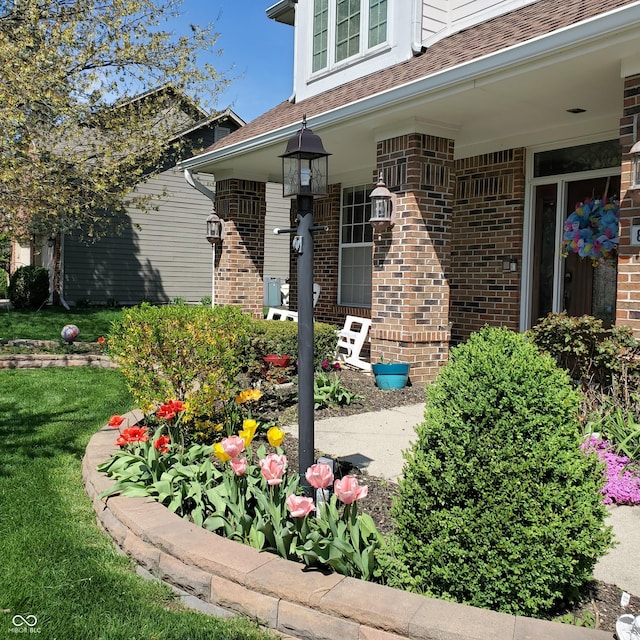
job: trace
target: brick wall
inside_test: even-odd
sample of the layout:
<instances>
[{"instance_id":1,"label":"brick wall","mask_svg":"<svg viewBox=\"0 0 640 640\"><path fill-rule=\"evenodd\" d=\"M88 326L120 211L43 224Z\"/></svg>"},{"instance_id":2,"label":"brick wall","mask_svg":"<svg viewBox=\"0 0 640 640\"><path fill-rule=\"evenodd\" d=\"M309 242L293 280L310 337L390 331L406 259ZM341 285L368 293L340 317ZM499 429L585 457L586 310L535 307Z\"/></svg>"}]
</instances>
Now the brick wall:
<instances>
[{"instance_id":1,"label":"brick wall","mask_svg":"<svg viewBox=\"0 0 640 640\"><path fill-rule=\"evenodd\" d=\"M620 192L622 196L620 215L620 240L618 254L618 267L616 313L616 324L631 326L636 337L640 337L640 258L639 247L630 245L630 225L640 225L640 205L635 205L627 191L631 183L631 166L629 150L637 140L640 129L640 74L625 78L623 116L620 122L620 140L622 148L621 187Z\"/></svg>"},{"instance_id":2,"label":"brick wall","mask_svg":"<svg viewBox=\"0 0 640 640\"><path fill-rule=\"evenodd\" d=\"M216 186L216 209L219 216L225 221L224 240L222 246L217 250L216 271L216 304L235 304L256 317L262 317L263 299L263 276L264 230L266 207L264 183L237 179L220 180Z\"/></svg>"},{"instance_id":3,"label":"brick wall","mask_svg":"<svg viewBox=\"0 0 640 640\"><path fill-rule=\"evenodd\" d=\"M377 166L382 172L388 188L397 194L395 228L374 235L372 289L371 361L376 362L381 354L387 359L402 360L411 364L412 381L422 381L434 378L439 367L447 359L449 340L449 297L448 274L450 259L451 217L454 188L453 155L453 141L420 134L411 134L379 142L377 148Z\"/></svg>"},{"instance_id":4,"label":"brick wall","mask_svg":"<svg viewBox=\"0 0 640 640\"><path fill-rule=\"evenodd\" d=\"M454 343L467 339L472 332L481 329L485 324L505 326L518 331L519 312L525 178L524 174L525 154L523 149L514 149L457 160L455 164L456 180L455 202L452 226L451 270L450 274L452 337ZM513 259L517 259L517 271L504 271L503 264L508 264Z\"/></svg>"}]
</instances>

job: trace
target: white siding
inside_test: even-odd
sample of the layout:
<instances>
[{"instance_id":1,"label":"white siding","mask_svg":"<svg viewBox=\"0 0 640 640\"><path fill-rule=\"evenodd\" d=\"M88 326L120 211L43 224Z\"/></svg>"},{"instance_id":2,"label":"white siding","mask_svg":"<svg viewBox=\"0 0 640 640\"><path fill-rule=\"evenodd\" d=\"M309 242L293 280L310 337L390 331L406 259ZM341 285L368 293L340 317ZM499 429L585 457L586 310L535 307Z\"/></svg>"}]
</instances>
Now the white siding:
<instances>
[{"instance_id":1,"label":"white siding","mask_svg":"<svg viewBox=\"0 0 640 640\"><path fill-rule=\"evenodd\" d=\"M129 209L123 233L105 237L88 246L72 236L65 236L63 274L65 299L72 304L79 299L87 299L93 303L104 303L111 299L121 304L134 304L145 300L156 303L167 303L178 297L184 298L187 303L198 303L202 297L211 295L212 261L212 249L206 238L206 219L211 211L211 201L187 184L181 173L170 169L137 188L138 192L160 194L165 187L167 194L158 203L158 210L145 213L135 209ZM197 175L198 180L211 187L211 176Z\"/></svg>"},{"instance_id":2,"label":"white siding","mask_svg":"<svg viewBox=\"0 0 640 640\"><path fill-rule=\"evenodd\" d=\"M422 4L422 30L423 44L427 47L442 38L462 30L536 1L537 0L424 0Z\"/></svg>"},{"instance_id":3,"label":"white siding","mask_svg":"<svg viewBox=\"0 0 640 640\"><path fill-rule=\"evenodd\" d=\"M421 45L427 48L438 40L461 30L531 3L537 0L388 0L388 43L377 50L353 58L316 73L312 73L312 44L313 1L296 4L294 83L295 96L298 101L308 98L345 83L411 58Z\"/></svg>"}]
</instances>

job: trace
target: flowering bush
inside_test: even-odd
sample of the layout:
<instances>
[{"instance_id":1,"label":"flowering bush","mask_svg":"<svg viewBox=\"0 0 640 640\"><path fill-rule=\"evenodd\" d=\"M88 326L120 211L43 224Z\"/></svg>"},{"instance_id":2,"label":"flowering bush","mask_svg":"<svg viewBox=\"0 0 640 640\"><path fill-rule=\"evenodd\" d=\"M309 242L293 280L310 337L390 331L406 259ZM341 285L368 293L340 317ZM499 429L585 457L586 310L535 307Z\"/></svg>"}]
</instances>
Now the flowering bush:
<instances>
[{"instance_id":1,"label":"flowering bush","mask_svg":"<svg viewBox=\"0 0 640 640\"><path fill-rule=\"evenodd\" d=\"M345 575L370 579L376 567L375 551L381 546L382 538L369 515L358 513L357 501L367 496L367 486L361 486L353 475L335 480L329 465L315 464L307 470L305 477L321 498L316 505L311 497L301 496L298 473L288 474L287 457L281 448L285 435L279 427L271 427L266 434L271 452L262 443L254 453L252 445L258 422L246 417L238 434L229 435L213 446L191 445L185 447L178 428L186 407L179 400L162 404L155 415L163 422L150 438L145 427L125 427L117 440L120 450L97 468L116 479L116 484L102 496L116 494L153 497L173 511L203 527L231 539L313 566L329 567ZM253 392L244 392L235 397L242 402L259 397ZM113 416L108 423L118 429L125 423L121 416ZM329 497L328 488L333 484L335 494Z\"/></svg>"},{"instance_id":2,"label":"flowering bush","mask_svg":"<svg viewBox=\"0 0 640 640\"><path fill-rule=\"evenodd\" d=\"M163 398L173 398L188 404L188 410L183 419L183 431L197 430L196 420L216 416L228 400L246 360L252 317L231 306L218 306L213 308L166 305L159 307L144 304L124 311L120 319L114 323L108 341L110 353L115 356L136 402L145 412L150 413Z\"/></svg>"},{"instance_id":3,"label":"flowering bush","mask_svg":"<svg viewBox=\"0 0 640 640\"><path fill-rule=\"evenodd\" d=\"M591 436L583 442L582 449L586 452L596 452L601 461L606 465L606 483L602 490L604 504L612 504L610 503L633 505L640 504L640 471L630 466L631 460L627 457L616 453L614 447L611 443L596 436Z\"/></svg>"}]
</instances>

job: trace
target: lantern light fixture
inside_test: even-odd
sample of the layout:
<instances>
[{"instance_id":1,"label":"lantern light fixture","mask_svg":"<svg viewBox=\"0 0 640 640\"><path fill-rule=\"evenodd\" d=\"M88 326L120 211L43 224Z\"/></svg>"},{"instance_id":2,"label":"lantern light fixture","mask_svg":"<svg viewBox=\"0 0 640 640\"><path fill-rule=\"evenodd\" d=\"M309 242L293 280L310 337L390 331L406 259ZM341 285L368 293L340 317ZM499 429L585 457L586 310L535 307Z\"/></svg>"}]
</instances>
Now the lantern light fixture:
<instances>
[{"instance_id":1,"label":"lantern light fixture","mask_svg":"<svg viewBox=\"0 0 640 640\"><path fill-rule=\"evenodd\" d=\"M321 138L306 127L306 116L304 116L301 129L289 138L285 152L282 156L283 196L291 198L299 196L326 196L328 192L328 159L329 153L325 150Z\"/></svg>"},{"instance_id":2,"label":"lantern light fixture","mask_svg":"<svg viewBox=\"0 0 640 640\"><path fill-rule=\"evenodd\" d=\"M214 210L208 217L206 221L206 238L209 243L213 245L221 242L224 234L224 221L217 216Z\"/></svg>"},{"instance_id":3,"label":"lantern light fixture","mask_svg":"<svg viewBox=\"0 0 640 640\"><path fill-rule=\"evenodd\" d=\"M371 213L370 222L373 228L379 232L383 231L394 226L395 222L395 210L396 196L387 187L384 181L383 172L380 170L379 179L375 188L370 194L371 204Z\"/></svg>"}]
</instances>

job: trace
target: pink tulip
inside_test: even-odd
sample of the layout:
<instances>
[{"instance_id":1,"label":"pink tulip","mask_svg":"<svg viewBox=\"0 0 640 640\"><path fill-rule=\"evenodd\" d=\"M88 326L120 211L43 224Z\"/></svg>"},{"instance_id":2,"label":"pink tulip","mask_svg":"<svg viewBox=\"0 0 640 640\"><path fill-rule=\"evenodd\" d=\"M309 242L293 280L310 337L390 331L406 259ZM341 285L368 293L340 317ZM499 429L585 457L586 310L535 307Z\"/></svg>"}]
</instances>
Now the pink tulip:
<instances>
[{"instance_id":1,"label":"pink tulip","mask_svg":"<svg viewBox=\"0 0 640 640\"><path fill-rule=\"evenodd\" d=\"M246 473L247 465L247 459L243 457L244 458L232 458L230 461L230 465L232 469L236 476L241 476Z\"/></svg>"},{"instance_id":2,"label":"pink tulip","mask_svg":"<svg viewBox=\"0 0 640 640\"><path fill-rule=\"evenodd\" d=\"M312 498L300 496L293 494L291 494L286 501L287 506L293 517L300 518L307 516L310 512L315 511L315 507Z\"/></svg>"},{"instance_id":3,"label":"pink tulip","mask_svg":"<svg viewBox=\"0 0 640 640\"><path fill-rule=\"evenodd\" d=\"M285 471L287 462L286 456L272 453L259 461L262 475L267 481L268 485L276 485L282 483L282 477Z\"/></svg>"},{"instance_id":4,"label":"pink tulip","mask_svg":"<svg viewBox=\"0 0 640 640\"><path fill-rule=\"evenodd\" d=\"M305 475L306 479L313 488L322 489L329 487L334 480L334 476L329 465L322 463L317 463L308 468Z\"/></svg>"},{"instance_id":5,"label":"pink tulip","mask_svg":"<svg viewBox=\"0 0 640 640\"><path fill-rule=\"evenodd\" d=\"M223 439L220 444L222 448L226 454L233 458L237 457L244 449L245 443L244 439L236 435Z\"/></svg>"},{"instance_id":6,"label":"pink tulip","mask_svg":"<svg viewBox=\"0 0 640 640\"><path fill-rule=\"evenodd\" d=\"M348 505L367 496L368 492L368 486L359 486L358 480L354 476L348 475L343 478L344 479L334 481L334 491L339 500Z\"/></svg>"}]
</instances>

